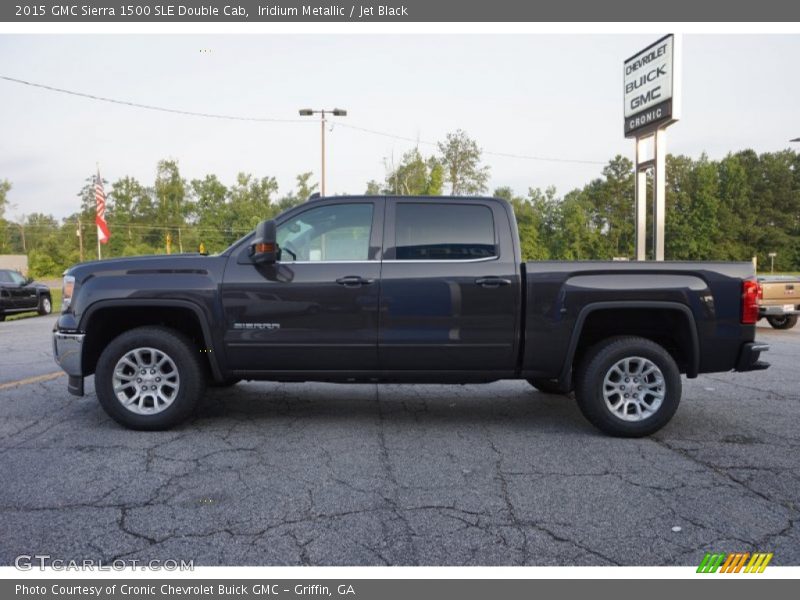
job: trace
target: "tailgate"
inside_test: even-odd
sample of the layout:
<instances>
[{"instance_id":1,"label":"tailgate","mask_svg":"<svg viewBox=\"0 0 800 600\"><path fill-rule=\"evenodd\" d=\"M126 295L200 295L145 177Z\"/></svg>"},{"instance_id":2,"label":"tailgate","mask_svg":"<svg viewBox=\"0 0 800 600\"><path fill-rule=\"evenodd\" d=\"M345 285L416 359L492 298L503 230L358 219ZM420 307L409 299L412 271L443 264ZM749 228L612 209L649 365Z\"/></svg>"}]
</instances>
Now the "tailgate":
<instances>
[{"instance_id":1,"label":"tailgate","mask_svg":"<svg viewBox=\"0 0 800 600\"><path fill-rule=\"evenodd\" d=\"M763 292L762 299L764 303L769 303L789 301L793 303L800 302L797 298L800 293L800 280L794 281L762 281L761 284Z\"/></svg>"}]
</instances>

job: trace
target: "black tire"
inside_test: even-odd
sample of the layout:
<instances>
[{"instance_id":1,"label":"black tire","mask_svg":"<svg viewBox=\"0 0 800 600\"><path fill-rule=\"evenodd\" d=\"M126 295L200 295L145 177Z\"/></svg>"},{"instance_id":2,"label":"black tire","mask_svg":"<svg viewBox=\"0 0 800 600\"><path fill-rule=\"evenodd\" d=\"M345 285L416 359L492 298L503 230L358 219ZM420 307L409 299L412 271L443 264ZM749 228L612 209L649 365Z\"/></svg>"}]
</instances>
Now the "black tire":
<instances>
[{"instance_id":1,"label":"black tire","mask_svg":"<svg viewBox=\"0 0 800 600\"><path fill-rule=\"evenodd\" d=\"M149 326L137 328L122 334L111 341L101 354L95 370L95 387L99 402L107 414L118 423L128 428L136 430L163 430L171 428L187 419L196 407L205 389L205 377L198 352L189 339L178 332L164 327ZM166 408L153 414L138 414L125 407L114 392L113 385L114 370L118 362L129 352L138 348L152 348L165 354L173 363L179 379L177 390Z\"/></svg>"},{"instance_id":2,"label":"black tire","mask_svg":"<svg viewBox=\"0 0 800 600\"><path fill-rule=\"evenodd\" d=\"M52 300L50 294L41 294L39 297L37 311L39 315L47 315L52 313Z\"/></svg>"},{"instance_id":3,"label":"black tire","mask_svg":"<svg viewBox=\"0 0 800 600\"><path fill-rule=\"evenodd\" d=\"M541 392L549 394L562 395L569 393L572 390L564 391L563 392L558 381L554 379L538 378L527 379L529 384Z\"/></svg>"},{"instance_id":4,"label":"black tire","mask_svg":"<svg viewBox=\"0 0 800 600\"><path fill-rule=\"evenodd\" d=\"M6 317L5 313L0 312L0 322L1 322L5 321Z\"/></svg>"},{"instance_id":5,"label":"black tire","mask_svg":"<svg viewBox=\"0 0 800 600\"><path fill-rule=\"evenodd\" d=\"M798 315L782 315L780 316L773 316L767 317L767 320L772 327L776 329L784 330L793 328L796 324L798 320Z\"/></svg>"},{"instance_id":6,"label":"black tire","mask_svg":"<svg viewBox=\"0 0 800 600\"><path fill-rule=\"evenodd\" d=\"M604 433L620 437L640 437L652 434L668 423L676 411L680 402L682 391L680 371L671 355L661 346L647 339L638 337L618 337L608 339L594 346L587 352L576 372L576 397L580 410L589 421ZM643 359L652 363L661 372L663 385L659 387L656 373L647 375L647 382L643 382L646 389L650 385L655 393L664 392L659 406L656 397L634 383L631 375L629 383L636 386L629 394L642 394L641 400L625 400L619 388L610 388L610 403L620 405L623 410L613 411L604 397L605 378L607 374L613 378L619 377L619 381L612 381L609 385L627 386L626 380L617 373L612 373L612 368L626 358L634 359L628 366L634 369L644 365ZM641 406L658 405L651 415L641 416L641 411L634 402Z\"/></svg>"}]
</instances>

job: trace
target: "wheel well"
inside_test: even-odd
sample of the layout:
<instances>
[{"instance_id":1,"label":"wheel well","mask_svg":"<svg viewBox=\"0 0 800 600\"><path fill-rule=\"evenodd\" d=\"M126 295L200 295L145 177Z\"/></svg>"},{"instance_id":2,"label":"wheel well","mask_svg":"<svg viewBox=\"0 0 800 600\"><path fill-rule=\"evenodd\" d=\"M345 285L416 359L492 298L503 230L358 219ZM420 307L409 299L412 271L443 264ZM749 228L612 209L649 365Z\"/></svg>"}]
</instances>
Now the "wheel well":
<instances>
[{"instance_id":1,"label":"wheel well","mask_svg":"<svg viewBox=\"0 0 800 600\"><path fill-rule=\"evenodd\" d=\"M597 343L607 338L628 335L646 338L664 347L674 359L681 373L686 373L690 376L695 376L696 362L694 339L691 322L688 316L679 310L656 308L621 308L595 310L589 314L584 322L572 362L573 371L588 350Z\"/></svg>"},{"instance_id":2,"label":"wheel well","mask_svg":"<svg viewBox=\"0 0 800 600\"><path fill-rule=\"evenodd\" d=\"M86 335L83 345L82 361L85 374L93 374L98 360L104 348L117 336L132 329L143 326L161 326L175 330L185 335L199 351L208 349L198 317L191 309L180 307L160 307L142 306L140 307L110 307L98 309L90 315L90 319L85 326ZM210 374L211 368L208 352L201 352L203 366Z\"/></svg>"}]
</instances>

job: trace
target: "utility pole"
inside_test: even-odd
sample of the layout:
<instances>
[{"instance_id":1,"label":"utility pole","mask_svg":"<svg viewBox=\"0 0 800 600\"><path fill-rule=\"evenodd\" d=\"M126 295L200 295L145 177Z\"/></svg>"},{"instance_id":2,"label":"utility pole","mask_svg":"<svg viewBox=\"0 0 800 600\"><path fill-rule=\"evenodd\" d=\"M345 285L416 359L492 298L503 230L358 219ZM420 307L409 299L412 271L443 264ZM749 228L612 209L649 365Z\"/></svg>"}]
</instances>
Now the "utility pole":
<instances>
[{"instance_id":1,"label":"utility pole","mask_svg":"<svg viewBox=\"0 0 800 600\"><path fill-rule=\"evenodd\" d=\"M325 130L327 121L326 116L328 114L335 116L347 116L347 110L335 108L331 110L322 109L320 110L308 109L299 109L299 116L311 116L314 114L320 114L321 138L321 167L320 192L323 197L326 195L326 159Z\"/></svg>"},{"instance_id":2,"label":"utility pole","mask_svg":"<svg viewBox=\"0 0 800 600\"><path fill-rule=\"evenodd\" d=\"M19 223L17 224L20 230L21 240L23 251L23 253L27 254L26 240L25 236L24 223ZM23 216L23 222L24 220L24 214Z\"/></svg>"},{"instance_id":3,"label":"utility pole","mask_svg":"<svg viewBox=\"0 0 800 600\"><path fill-rule=\"evenodd\" d=\"M78 228L76 232L79 239L79 256L80 262L83 262L84 260L83 231L82 222L78 216L77 222Z\"/></svg>"}]
</instances>

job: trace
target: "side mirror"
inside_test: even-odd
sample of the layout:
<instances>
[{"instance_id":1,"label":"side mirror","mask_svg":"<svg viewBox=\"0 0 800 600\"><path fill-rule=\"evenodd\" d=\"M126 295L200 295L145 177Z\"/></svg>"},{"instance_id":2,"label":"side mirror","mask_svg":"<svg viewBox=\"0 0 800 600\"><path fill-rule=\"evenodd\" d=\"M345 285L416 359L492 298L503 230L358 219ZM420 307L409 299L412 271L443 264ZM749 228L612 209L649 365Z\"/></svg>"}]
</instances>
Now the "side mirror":
<instances>
[{"instance_id":1,"label":"side mirror","mask_svg":"<svg viewBox=\"0 0 800 600\"><path fill-rule=\"evenodd\" d=\"M276 223L272 220L266 220L259 223L255 232L255 237L251 246L251 257L254 263L259 264L273 264L277 261L278 251L278 246L276 240Z\"/></svg>"}]
</instances>

